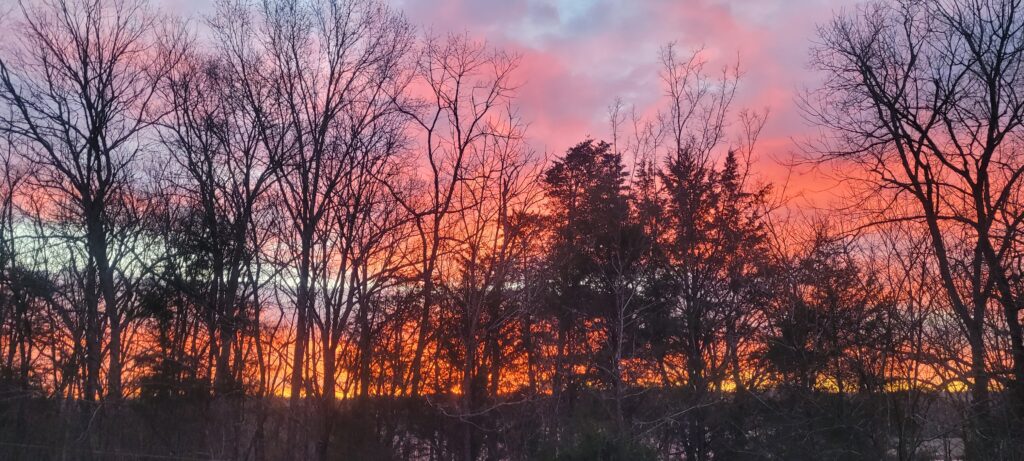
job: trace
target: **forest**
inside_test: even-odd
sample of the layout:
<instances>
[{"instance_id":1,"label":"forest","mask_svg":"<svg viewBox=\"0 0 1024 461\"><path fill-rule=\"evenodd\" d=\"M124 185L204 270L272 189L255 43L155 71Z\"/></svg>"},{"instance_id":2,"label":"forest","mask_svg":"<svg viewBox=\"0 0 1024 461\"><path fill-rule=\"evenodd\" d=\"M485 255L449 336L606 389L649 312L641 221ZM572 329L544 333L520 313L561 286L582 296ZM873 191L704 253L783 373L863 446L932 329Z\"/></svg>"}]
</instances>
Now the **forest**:
<instances>
[{"instance_id":1,"label":"forest","mask_svg":"<svg viewBox=\"0 0 1024 461\"><path fill-rule=\"evenodd\" d=\"M758 142L771 112L737 104L747 75L741 60L724 65L702 49L667 42L650 59L658 108L644 112L609 94L605 134L541 152L531 143L517 95L530 84L519 54L464 32L432 30L383 0L216 0L210 13L194 17L164 11L146 0L19 0L0 10L0 355L0 458L14 460L764 460L1024 460L1024 3L1020 0L905 0L866 2L837 12L808 39L807 66L825 78L799 95L799 110L815 131L789 162L836 172L847 200L828 210L805 210L761 170L768 157Z\"/></svg>"}]
</instances>

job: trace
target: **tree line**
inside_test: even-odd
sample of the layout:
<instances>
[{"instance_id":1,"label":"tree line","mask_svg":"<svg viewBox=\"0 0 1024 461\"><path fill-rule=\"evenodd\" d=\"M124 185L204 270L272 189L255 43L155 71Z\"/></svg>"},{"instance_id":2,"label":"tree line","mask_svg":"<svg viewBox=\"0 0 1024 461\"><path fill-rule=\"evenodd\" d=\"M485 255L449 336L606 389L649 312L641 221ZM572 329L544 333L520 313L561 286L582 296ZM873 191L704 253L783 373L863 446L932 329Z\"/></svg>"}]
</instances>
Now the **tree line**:
<instances>
[{"instance_id":1,"label":"tree line","mask_svg":"<svg viewBox=\"0 0 1024 461\"><path fill-rule=\"evenodd\" d=\"M769 112L734 107L744 73L738 64L717 67L704 52L666 44L658 53L660 108L648 118L615 98L607 111L608 141L587 138L553 156L532 151L516 102L520 56L461 34L425 34L400 12L376 0L220 0L208 16L187 20L157 11L145 0L36 0L20 3L3 19L9 38L0 53L0 453L25 459L163 455L210 459L688 459L1013 459L1023 454L1018 423L1024 414L1023 258L1024 17L1016 0L899 1L864 4L821 25L809 61L826 79L798 101L807 119L822 129L795 160L839 171L849 200L832 212L806 212L784 189L757 174L758 141Z\"/></svg>"}]
</instances>

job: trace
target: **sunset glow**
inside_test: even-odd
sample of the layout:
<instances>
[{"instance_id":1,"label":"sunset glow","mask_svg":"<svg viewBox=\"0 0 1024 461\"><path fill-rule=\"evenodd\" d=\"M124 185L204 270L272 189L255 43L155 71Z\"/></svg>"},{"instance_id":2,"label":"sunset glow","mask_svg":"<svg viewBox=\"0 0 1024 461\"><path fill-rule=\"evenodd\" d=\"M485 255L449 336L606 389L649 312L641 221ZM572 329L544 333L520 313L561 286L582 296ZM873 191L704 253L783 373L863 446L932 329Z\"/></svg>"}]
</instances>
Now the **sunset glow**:
<instances>
[{"instance_id":1,"label":"sunset glow","mask_svg":"<svg viewBox=\"0 0 1024 461\"><path fill-rule=\"evenodd\" d=\"M0 273L0 459L476 460L1024 460L1024 79L1024 3L1018 0L19 0L0 9Z\"/></svg>"}]
</instances>

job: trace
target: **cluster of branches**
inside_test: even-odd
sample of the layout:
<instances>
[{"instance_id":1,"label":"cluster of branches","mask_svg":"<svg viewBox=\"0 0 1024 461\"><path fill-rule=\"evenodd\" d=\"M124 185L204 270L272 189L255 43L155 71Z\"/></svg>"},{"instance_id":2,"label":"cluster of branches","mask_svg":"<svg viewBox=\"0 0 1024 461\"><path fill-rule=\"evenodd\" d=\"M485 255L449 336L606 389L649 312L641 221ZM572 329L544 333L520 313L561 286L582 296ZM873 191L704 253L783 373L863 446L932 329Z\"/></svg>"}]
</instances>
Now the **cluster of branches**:
<instances>
[{"instance_id":1,"label":"cluster of branches","mask_svg":"<svg viewBox=\"0 0 1024 461\"><path fill-rule=\"evenodd\" d=\"M915 1L867 6L822 28L813 62L830 77L806 102L807 114L829 129L820 150L871 188L840 223L822 218L809 225L781 218L777 192L758 182L750 167L767 113L731 110L741 74L737 65L710 72L703 51L660 50L665 106L650 120L614 104L609 113L612 143L586 139L546 164L528 149L514 103L518 57L461 35L421 36L401 14L374 0L223 0L197 28L153 12L143 0L41 0L20 5L0 57L0 393L118 409L127 400L286 400L296 421L282 425L281 443L300 457L331 455L341 401L354 401L378 439L404 458L641 458L802 457L915 459L930 439L955 434L978 459L1011 453L999 419L1024 416L1024 335L1018 313L1024 307L1020 135L1024 24L1016 1ZM422 402L450 423L447 430L413 434L411 423L374 424L372 404L390 400ZM935 416L948 403L963 402L963 418L944 426Z\"/></svg>"}]
</instances>

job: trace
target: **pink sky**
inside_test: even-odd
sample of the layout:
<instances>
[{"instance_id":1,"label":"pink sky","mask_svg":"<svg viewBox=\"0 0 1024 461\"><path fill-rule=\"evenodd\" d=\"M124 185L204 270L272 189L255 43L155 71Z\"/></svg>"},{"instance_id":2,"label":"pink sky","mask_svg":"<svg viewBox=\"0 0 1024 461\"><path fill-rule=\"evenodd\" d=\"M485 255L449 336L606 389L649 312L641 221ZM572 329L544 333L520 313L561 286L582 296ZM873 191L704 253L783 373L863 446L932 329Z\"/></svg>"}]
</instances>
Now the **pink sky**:
<instances>
[{"instance_id":1,"label":"pink sky","mask_svg":"<svg viewBox=\"0 0 1024 461\"><path fill-rule=\"evenodd\" d=\"M801 116L794 99L803 88L814 87L820 77L808 68L808 52L816 37L816 26L828 22L836 13L857 3L853 0L409 0L393 0L394 5L404 11L414 23L438 32L465 30L494 44L523 54L520 76L523 82L518 101L523 116L530 124L529 133L532 145L539 150L558 154L584 137L608 138L607 108L617 97L643 111L657 105L663 93L658 76L658 47L675 40L682 49L704 46L711 56L734 62L738 54L744 73L734 109L771 109L758 154L758 166L764 179L779 184L788 180L790 191L807 190L798 200L826 206L831 181L804 169L793 178L781 164L787 162L798 148L791 139L805 138L816 132Z\"/></svg>"},{"instance_id":2,"label":"pink sky","mask_svg":"<svg viewBox=\"0 0 1024 461\"><path fill-rule=\"evenodd\" d=\"M809 48L816 38L816 26L828 21L834 14L855 4L857 0L388 0L420 28L438 33L465 31L494 45L523 55L518 77L522 83L516 104L529 125L530 144L539 151L557 154L586 137L608 138L607 107L617 98L645 113L658 104L663 93L658 76L658 48L673 40L683 49L704 46L709 55L721 59L711 65L720 66L739 57L744 72L734 109L771 109L758 154L758 169L765 180L779 184L791 177L783 166L798 148L792 139L810 136L815 132L801 117L794 98L803 88L815 86L819 77L807 67ZM829 181L814 173L803 171L789 182L791 190L807 190L799 200L809 200L814 205L825 205ZM209 0L162 0L171 10L205 12Z\"/></svg>"}]
</instances>

